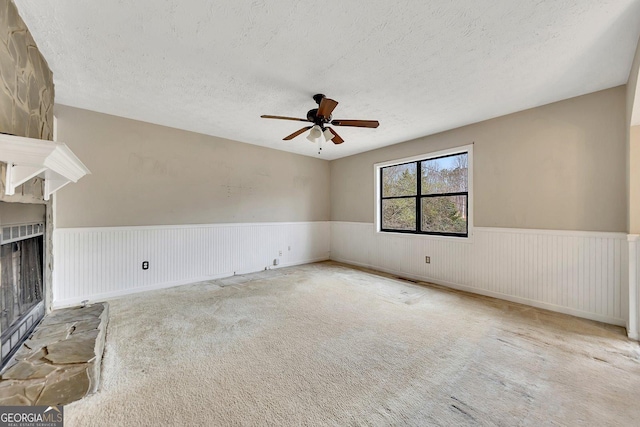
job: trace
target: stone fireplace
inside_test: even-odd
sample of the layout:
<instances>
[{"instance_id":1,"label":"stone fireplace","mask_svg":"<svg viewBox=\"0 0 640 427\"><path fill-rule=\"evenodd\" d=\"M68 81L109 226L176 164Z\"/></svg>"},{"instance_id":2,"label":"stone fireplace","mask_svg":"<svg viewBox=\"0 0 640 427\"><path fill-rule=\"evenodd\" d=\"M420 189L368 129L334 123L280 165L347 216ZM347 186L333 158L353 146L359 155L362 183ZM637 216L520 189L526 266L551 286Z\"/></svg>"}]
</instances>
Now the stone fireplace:
<instances>
[{"instance_id":1,"label":"stone fireplace","mask_svg":"<svg viewBox=\"0 0 640 427\"><path fill-rule=\"evenodd\" d=\"M0 276L2 281L0 286L0 365L4 365L16 342L23 340L28 332L45 312L45 305L50 300L51 276L48 256L46 264L42 264L42 250L51 255L51 221L45 222L47 205L44 199L44 180L40 177L21 174L25 169L13 175L26 178L22 184L13 188L8 185L14 158L0 159L0 241L1 251ZM52 73L12 0L0 0L0 89L0 136L7 134L42 140L52 140L54 124L53 109L55 92ZM1 146L0 153L6 155L9 147ZM34 259L23 266L23 259ZM25 238L36 239L27 243L23 242ZM37 252L41 259L33 258ZM45 235L45 225L50 228Z\"/></svg>"},{"instance_id":2,"label":"stone fireplace","mask_svg":"<svg viewBox=\"0 0 640 427\"><path fill-rule=\"evenodd\" d=\"M0 0L0 239L0 365L4 365L50 307L53 298L52 289L53 248L52 233L54 224L51 197L55 192L70 182L74 182L90 172L65 144L54 142L54 121L53 111L55 91L52 72L13 2L9 0Z\"/></svg>"}]
</instances>

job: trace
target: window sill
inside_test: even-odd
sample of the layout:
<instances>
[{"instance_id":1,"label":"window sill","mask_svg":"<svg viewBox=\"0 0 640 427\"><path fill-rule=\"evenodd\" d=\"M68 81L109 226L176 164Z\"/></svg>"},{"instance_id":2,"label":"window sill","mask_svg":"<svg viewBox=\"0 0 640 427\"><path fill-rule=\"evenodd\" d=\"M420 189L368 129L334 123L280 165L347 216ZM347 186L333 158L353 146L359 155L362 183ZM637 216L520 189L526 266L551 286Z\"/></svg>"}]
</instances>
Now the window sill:
<instances>
[{"instance_id":1,"label":"window sill","mask_svg":"<svg viewBox=\"0 0 640 427\"><path fill-rule=\"evenodd\" d=\"M474 230L470 229L467 237L445 236L426 234L406 233L402 232L382 231L376 228L375 235L387 235L395 237L403 237L424 239L431 240L441 240L450 242L454 243L469 244L473 244L473 231Z\"/></svg>"}]
</instances>

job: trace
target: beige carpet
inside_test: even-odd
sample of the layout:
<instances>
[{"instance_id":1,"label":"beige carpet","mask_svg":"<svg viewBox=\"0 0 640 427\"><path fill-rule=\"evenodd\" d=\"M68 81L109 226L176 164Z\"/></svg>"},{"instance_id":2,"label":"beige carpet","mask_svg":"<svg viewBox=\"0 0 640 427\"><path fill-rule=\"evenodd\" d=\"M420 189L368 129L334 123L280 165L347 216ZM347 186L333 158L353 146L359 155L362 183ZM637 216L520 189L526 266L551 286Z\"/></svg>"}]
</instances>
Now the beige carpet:
<instances>
[{"instance_id":1,"label":"beige carpet","mask_svg":"<svg viewBox=\"0 0 640 427\"><path fill-rule=\"evenodd\" d=\"M65 408L66 426L114 426L351 425L486 425L523 426L556 425L630 426L640 424L640 369L638 344L627 340L622 329L510 303L387 278L333 263L322 263L146 293L112 301L100 392Z\"/></svg>"}]
</instances>

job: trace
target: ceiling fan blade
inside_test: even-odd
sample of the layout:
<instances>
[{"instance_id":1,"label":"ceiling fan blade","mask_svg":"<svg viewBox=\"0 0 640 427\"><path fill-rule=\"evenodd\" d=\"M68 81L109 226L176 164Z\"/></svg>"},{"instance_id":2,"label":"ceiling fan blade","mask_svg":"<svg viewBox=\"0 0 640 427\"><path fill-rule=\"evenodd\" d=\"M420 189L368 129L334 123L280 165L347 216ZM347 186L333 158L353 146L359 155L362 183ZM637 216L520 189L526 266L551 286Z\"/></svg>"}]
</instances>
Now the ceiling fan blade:
<instances>
[{"instance_id":1,"label":"ceiling fan blade","mask_svg":"<svg viewBox=\"0 0 640 427\"><path fill-rule=\"evenodd\" d=\"M344 142L344 141L338 134L335 130L331 128L326 128L330 130L330 132L335 136L330 140L335 144L340 144Z\"/></svg>"},{"instance_id":2,"label":"ceiling fan blade","mask_svg":"<svg viewBox=\"0 0 640 427\"><path fill-rule=\"evenodd\" d=\"M309 122L309 120L305 119L290 117L281 116L269 115L261 115L261 118L276 119L289 120L296 121Z\"/></svg>"},{"instance_id":3,"label":"ceiling fan blade","mask_svg":"<svg viewBox=\"0 0 640 427\"><path fill-rule=\"evenodd\" d=\"M283 140L290 140L298 136L308 130L312 128L312 126L307 126L309 127L305 127L283 138Z\"/></svg>"},{"instance_id":4,"label":"ceiling fan blade","mask_svg":"<svg viewBox=\"0 0 640 427\"><path fill-rule=\"evenodd\" d=\"M376 120L354 120L336 119L331 122L332 125L339 126L363 127L370 128L376 128L379 126L379 122Z\"/></svg>"},{"instance_id":5,"label":"ceiling fan blade","mask_svg":"<svg viewBox=\"0 0 640 427\"><path fill-rule=\"evenodd\" d=\"M326 118L331 116L331 114L338 104L338 102L332 99L326 98L322 98L318 109L317 116L321 117Z\"/></svg>"}]
</instances>

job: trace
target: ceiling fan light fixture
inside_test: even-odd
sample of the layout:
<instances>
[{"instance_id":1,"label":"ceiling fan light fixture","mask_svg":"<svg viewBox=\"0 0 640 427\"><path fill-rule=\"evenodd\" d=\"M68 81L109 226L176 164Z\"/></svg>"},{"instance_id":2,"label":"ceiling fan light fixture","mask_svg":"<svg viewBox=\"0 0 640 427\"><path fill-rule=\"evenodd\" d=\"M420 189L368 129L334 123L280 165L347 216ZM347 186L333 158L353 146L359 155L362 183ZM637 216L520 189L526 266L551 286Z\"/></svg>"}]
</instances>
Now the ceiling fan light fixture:
<instances>
[{"instance_id":1,"label":"ceiling fan light fixture","mask_svg":"<svg viewBox=\"0 0 640 427\"><path fill-rule=\"evenodd\" d=\"M335 137L329 128L326 128L323 133L324 137L327 142L332 140Z\"/></svg>"},{"instance_id":2,"label":"ceiling fan light fixture","mask_svg":"<svg viewBox=\"0 0 640 427\"><path fill-rule=\"evenodd\" d=\"M314 125L310 131L308 136L307 137L308 140L312 142L318 142L318 141L322 136L322 132L321 128L317 125Z\"/></svg>"}]
</instances>

